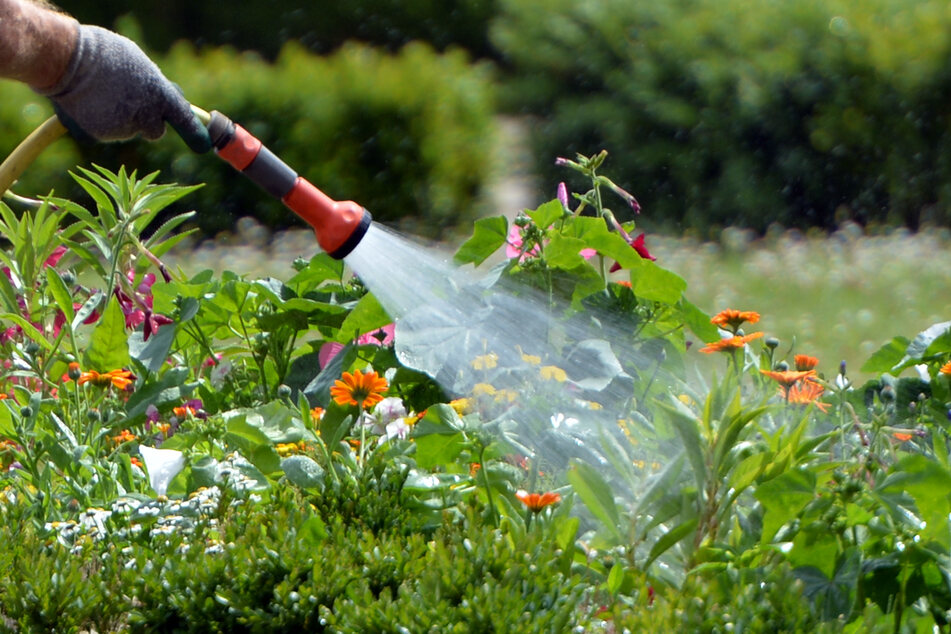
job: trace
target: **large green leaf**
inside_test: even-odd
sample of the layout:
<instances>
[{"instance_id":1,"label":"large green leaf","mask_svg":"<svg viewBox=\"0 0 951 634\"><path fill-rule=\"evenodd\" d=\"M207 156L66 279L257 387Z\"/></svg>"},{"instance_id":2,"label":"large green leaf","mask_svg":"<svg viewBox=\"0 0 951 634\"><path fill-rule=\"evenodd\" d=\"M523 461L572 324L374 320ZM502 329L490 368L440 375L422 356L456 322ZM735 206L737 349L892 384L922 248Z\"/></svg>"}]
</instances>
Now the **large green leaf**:
<instances>
[{"instance_id":1,"label":"large green leaf","mask_svg":"<svg viewBox=\"0 0 951 634\"><path fill-rule=\"evenodd\" d=\"M576 493L588 509L602 524L615 543L623 543L624 535L620 526L620 514L615 503L610 486L596 470L588 464L574 461L567 473L567 478Z\"/></svg>"},{"instance_id":2,"label":"large green leaf","mask_svg":"<svg viewBox=\"0 0 951 634\"><path fill-rule=\"evenodd\" d=\"M342 324L337 340L341 342L349 341L362 334L374 331L394 321L386 312L375 296L367 294L359 300Z\"/></svg>"},{"instance_id":3,"label":"large green leaf","mask_svg":"<svg viewBox=\"0 0 951 634\"><path fill-rule=\"evenodd\" d=\"M649 260L643 260L641 265L631 271L631 281L633 291L639 298L669 304L676 304L681 298L687 286L685 280L676 274L661 267Z\"/></svg>"},{"instance_id":4,"label":"large green leaf","mask_svg":"<svg viewBox=\"0 0 951 634\"><path fill-rule=\"evenodd\" d=\"M815 497L816 478L815 474L804 469L798 469L791 471L787 471L768 481L758 486L753 496L761 503L764 508L761 543L765 544L770 542L780 528L798 515L801 510Z\"/></svg>"},{"instance_id":5,"label":"large green leaf","mask_svg":"<svg viewBox=\"0 0 951 634\"><path fill-rule=\"evenodd\" d=\"M542 204L536 209L532 211L528 211L527 214L537 226L542 229L546 229L565 214L565 211L559 200L555 199Z\"/></svg>"},{"instance_id":6,"label":"large green leaf","mask_svg":"<svg viewBox=\"0 0 951 634\"><path fill-rule=\"evenodd\" d=\"M948 518L951 511L951 473L939 463L924 456L915 454L902 457L893 467L889 474L875 491L882 496L895 495L905 492L914 499L918 514L925 523L920 532L921 537L926 540L933 539L940 541L946 548L949 544L949 523Z\"/></svg>"},{"instance_id":7,"label":"large green leaf","mask_svg":"<svg viewBox=\"0 0 951 634\"><path fill-rule=\"evenodd\" d=\"M661 537L652 547L644 566L646 568L655 560L665 552L674 546L682 540L695 532L698 524L698 518L693 518L676 526Z\"/></svg>"},{"instance_id":8,"label":"large green leaf","mask_svg":"<svg viewBox=\"0 0 951 634\"><path fill-rule=\"evenodd\" d=\"M116 299L113 295L108 303L93 332L89 346L86 350L84 366L88 369L104 372L129 366L130 362L128 339L125 327L125 317Z\"/></svg>"},{"instance_id":9,"label":"large green leaf","mask_svg":"<svg viewBox=\"0 0 951 634\"><path fill-rule=\"evenodd\" d=\"M454 257L455 262L462 264L472 263L476 265L480 264L502 246L506 241L508 230L508 223L504 215L495 217L478 219L474 224L473 235L459 247Z\"/></svg>"}]
</instances>

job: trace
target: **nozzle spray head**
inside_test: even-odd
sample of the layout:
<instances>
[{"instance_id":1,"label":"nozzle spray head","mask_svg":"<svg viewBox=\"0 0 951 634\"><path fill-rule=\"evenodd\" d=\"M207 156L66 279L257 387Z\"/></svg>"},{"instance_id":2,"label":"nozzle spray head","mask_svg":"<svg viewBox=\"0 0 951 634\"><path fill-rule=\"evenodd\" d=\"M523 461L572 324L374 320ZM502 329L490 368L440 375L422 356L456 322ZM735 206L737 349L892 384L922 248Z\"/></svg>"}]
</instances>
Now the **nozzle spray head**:
<instances>
[{"instance_id":1,"label":"nozzle spray head","mask_svg":"<svg viewBox=\"0 0 951 634\"><path fill-rule=\"evenodd\" d=\"M351 201L335 201L294 171L246 130L219 112L212 111L208 125L209 133L217 155L273 196L279 199L314 229L319 246L332 257L339 259L346 257L364 237L372 221L371 215L361 206Z\"/></svg>"}]
</instances>

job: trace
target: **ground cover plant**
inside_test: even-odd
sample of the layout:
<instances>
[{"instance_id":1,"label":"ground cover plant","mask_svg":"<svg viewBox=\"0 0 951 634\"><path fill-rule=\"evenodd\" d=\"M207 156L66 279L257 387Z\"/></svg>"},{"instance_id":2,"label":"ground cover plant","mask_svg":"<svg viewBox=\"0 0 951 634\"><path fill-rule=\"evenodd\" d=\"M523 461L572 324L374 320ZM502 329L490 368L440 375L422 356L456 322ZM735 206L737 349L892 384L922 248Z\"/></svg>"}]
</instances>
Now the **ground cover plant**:
<instances>
[{"instance_id":1,"label":"ground cover plant","mask_svg":"<svg viewBox=\"0 0 951 634\"><path fill-rule=\"evenodd\" d=\"M606 154L558 161L588 184L509 220L482 218L454 257L460 270L480 272L477 294L442 294L445 303L484 302L486 318L517 338L467 338L455 330L412 330L433 307L410 296L417 308L393 324L392 299L378 280L413 274L396 266L354 277L345 264L321 254L297 261L285 279L248 279L238 272L183 274L163 262L188 214L152 226L164 207L192 191L122 170L78 169L73 176L95 203L95 210L55 197L0 210L0 230L8 242L0 278L3 368L0 414L3 549L0 553L0 628L10 631L411 631L913 631L946 626L951 600L948 572L951 469L946 431L951 393L951 321L891 339L863 364L873 380L853 381L851 368L776 343L753 306L727 306L711 317L689 301L685 281L657 260L633 222L619 223L610 207L641 211L635 198L601 173ZM505 320L509 307L528 305L531 323ZM502 263L481 269L499 251Z\"/></svg>"}]
</instances>

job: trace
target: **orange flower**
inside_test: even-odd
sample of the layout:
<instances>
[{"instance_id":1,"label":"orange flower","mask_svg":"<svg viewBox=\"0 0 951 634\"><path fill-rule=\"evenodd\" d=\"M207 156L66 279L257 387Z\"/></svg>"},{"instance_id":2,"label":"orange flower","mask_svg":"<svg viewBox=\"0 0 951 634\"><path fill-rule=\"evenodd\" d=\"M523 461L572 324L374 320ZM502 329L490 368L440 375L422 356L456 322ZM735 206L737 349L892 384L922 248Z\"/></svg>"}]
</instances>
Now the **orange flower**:
<instances>
[{"instance_id":1,"label":"orange flower","mask_svg":"<svg viewBox=\"0 0 951 634\"><path fill-rule=\"evenodd\" d=\"M140 469L144 467L141 461L138 457L132 456L134 457L130 457L130 463L140 468Z\"/></svg>"},{"instance_id":2,"label":"orange flower","mask_svg":"<svg viewBox=\"0 0 951 634\"><path fill-rule=\"evenodd\" d=\"M818 400L824 391L823 386L812 380L807 379L799 383L788 388L780 388L780 394L786 397L788 402L796 404L804 404L814 403L817 409L824 413L828 411L829 404Z\"/></svg>"},{"instance_id":3,"label":"orange flower","mask_svg":"<svg viewBox=\"0 0 951 634\"><path fill-rule=\"evenodd\" d=\"M529 493L521 490L516 493L516 497L534 513L538 513L546 507L550 505L561 501L560 494L553 492L547 492L542 494L536 493Z\"/></svg>"},{"instance_id":4,"label":"orange flower","mask_svg":"<svg viewBox=\"0 0 951 634\"><path fill-rule=\"evenodd\" d=\"M909 433L899 432L893 432L893 437L899 441L904 442L908 441L912 439L913 435Z\"/></svg>"},{"instance_id":5,"label":"orange flower","mask_svg":"<svg viewBox=\"0 0 951 634\"><path fill-rule=\"evenodd\" d=\"M180 419L184 419L190 416L195 416L197 410L190 406L187 405L183 406L178 406L173 408L173 415Z\"/></svg>"},{"instance_id":6,"label":"orange flower","mask_svg":"<svg viewBox=\"0 0 951 634\"><path fill-rule=\"evenodd\" d=\"M383 393L388 389L388 382L374 371L363 374L358 368L352 373L344 372L341 380L336 380L334 385L330 389L330 394L339 405L355 405L368 410L383 400Z\"/></svg>"},{"instance_id":7,"label":"orange flower","mask_svg":"<svg viewBox=\"0 0 951 634\"><path fill-rule=\"evenodd\" d=\"M135 441L138 438L127 429L123 429L118 435L111 437L111 440L117 445L124 444L122 443Z\"/></svg>"},{"instance_id":8,"label":"orange flower","mask_svg":"<svg viewBox=\"0 0 951 634\"><path fill-rule=\"evenodd\" d=\"M951 361L950 361L946 363L939 369L939 373L947 375L951 375Z\"/></svg>"},{"instance_id":9,"label":"orange flower","mask_svg":"<svg viewBox=\"0 0 951 634\"><path fill-rule=\"evenodd\" d=\"M132 384L136 377L130 371L117 369L104 373L99 373L93 370L81 373L77 381L79 385L89 382L98 387L107 387L112 383L117 389L124 390Z\"/></svg>"},{"instance_id":10,"label":"orange flower","mask_svg":"<svg viewBox=\"0 0 951 634\"><path fill-rule=\"evenodd\" d=\"M818 358L798 353L794 358L794 363L797 371L803 371L814 370L818 364Z\"/></svg>"},{"instance_id":11,"label":"orange flower","mask_svg":"<svg viewBox=\"0 0 951 634\"><path fill-rule=\"evenodd\" d=\"M715 342L710 343L700 349L700 352L709 353L724 351L731 351L739 349L743 347L752 340L759 338L763 336L763 332L755 332L747 335L728 337Z\"/></svg>"},{"instance_id":12,"label":"orange flower","mask_svg":"<svg viewBox=\"0 0 951 634\"><path fill-rule=\"evenodd\" d=\"M793 385L807 378L815 375L815 370L799 371L786 370L784 371L778 371L760 370L760 372L776 381L782 386L788 390Z\"/></svg>"},{"instance_id":13,"label":"orange flower","mask_svg":"<svg viewBox=\"0 0 951 634\"><path fill-rule=\"evenodd\" d=\"M740 311L732 309L726 309L711 318L711 323L731 331L735 333L742 324L746 322L753 324L757 323L761 317L757 312L751 311Z\"/></svg>"}]
</instances>

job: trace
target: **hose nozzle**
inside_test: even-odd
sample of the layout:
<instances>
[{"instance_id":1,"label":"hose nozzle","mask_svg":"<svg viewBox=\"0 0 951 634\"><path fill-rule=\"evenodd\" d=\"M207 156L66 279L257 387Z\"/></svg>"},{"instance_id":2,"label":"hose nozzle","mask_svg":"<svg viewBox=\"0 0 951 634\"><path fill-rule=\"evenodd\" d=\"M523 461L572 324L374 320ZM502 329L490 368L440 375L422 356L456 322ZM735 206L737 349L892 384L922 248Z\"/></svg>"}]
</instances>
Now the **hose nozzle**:
<instances>
[{"instance_id":1,"label":"hose nozzle","mask_svg":"<svg viewBox=\"0 0 951 634\"><path fill-rule=\"evenodd\" d=\"M279 199L314 229L319 246L333 258L341 259L347 256L364 237L372 221L370 213L357 203L350 201L335 201L289 167L244 128L236 124L220 112L212 111L207 126L213 144L218 155L270 194Z\"/></svg>"}]
</instances>

